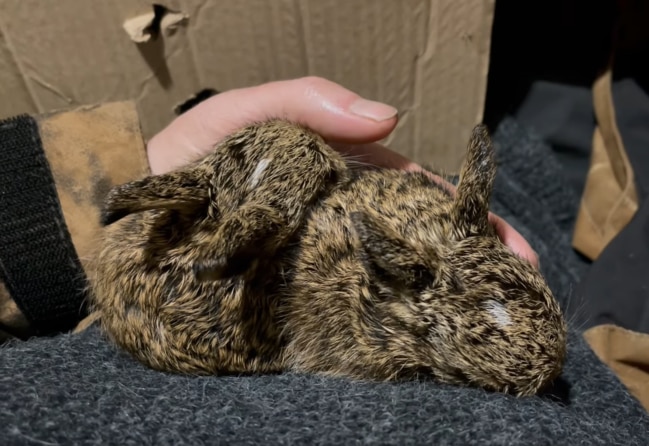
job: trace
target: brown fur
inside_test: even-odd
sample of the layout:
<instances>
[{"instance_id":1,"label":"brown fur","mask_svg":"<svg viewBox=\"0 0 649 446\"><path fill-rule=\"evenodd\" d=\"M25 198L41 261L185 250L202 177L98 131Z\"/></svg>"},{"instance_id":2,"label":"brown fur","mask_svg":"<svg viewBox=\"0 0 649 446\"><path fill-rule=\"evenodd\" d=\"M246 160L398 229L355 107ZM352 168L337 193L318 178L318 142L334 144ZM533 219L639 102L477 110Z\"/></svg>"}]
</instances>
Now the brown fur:
<instances>
[{"instance_id":1,"label":"brown fur","mask_svg":"<svg viewBox=\"0 0 649 446\"><path fill-rule=\"evenodd\" d=\"M94 305L101 314L102 327L117 344L153 369L196 374L263 373L291 370L363 379L385 380L430 376L440 381L526 395L535 393L561 373L565 355L566 327L561 312L540 272L507 250L486 220L496 167L490 138L483 126L475 127L455 198L423 173L383 169L357 169L310 131L288 122L270 121L250 126L226 139L204 160L176 172L147 178L115 188L107 197L103 221L108 224L93 281Z\"/></svg>"}]
</instances>

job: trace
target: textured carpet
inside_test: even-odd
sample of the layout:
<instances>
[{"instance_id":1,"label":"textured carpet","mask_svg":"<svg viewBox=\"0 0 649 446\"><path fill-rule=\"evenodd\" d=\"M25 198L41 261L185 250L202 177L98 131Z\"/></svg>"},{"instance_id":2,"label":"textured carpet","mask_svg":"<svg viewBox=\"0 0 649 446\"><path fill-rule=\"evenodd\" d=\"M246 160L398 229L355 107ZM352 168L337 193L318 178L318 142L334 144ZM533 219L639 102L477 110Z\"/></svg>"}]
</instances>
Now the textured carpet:
<instances>
[{"instance_id":1,"label":"textured carpet","mask_svg":"<svg viewBox=\"0 0 649 446\"><path fill-rule=\"evenodd\" d=\"M0 444L147 444L426 444L449 445L646 445L649 437L649 417L612 374L590 351L576 330L572 332L565 374L551 394L525 399L426 382L389 384L363 383L293 374L255 377L199 378L168 375L144 368L109 346L93 328L81 334L10 344L0 349ZM542 268L559 299L565 304L575 283L586 267L570 249L569 235L577 199L562 182L558 164L553 162L550 151L510 120L503 123L496 134L501 163L493 209L517 227L528 238L542 258Z\"/></svg>"}]
</instances>

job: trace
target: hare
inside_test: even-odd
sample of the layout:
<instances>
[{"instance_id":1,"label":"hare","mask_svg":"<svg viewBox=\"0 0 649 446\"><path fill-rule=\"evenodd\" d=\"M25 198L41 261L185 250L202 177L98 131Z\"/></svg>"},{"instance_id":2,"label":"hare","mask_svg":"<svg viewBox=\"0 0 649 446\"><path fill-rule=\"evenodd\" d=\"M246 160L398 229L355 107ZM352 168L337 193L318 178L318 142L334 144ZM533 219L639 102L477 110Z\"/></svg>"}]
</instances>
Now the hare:
<instances>
[{"instance_id":1,"label":"hare","mask_svg":"<svg viewBox=\"0 0 649 446\"><path fill-rule=\"evenodd\" d=\"M566 349L566 324L560 308L540 272L510 251L497 237L487 218L496 169L494 149L485 125L474 127L456 193L435 182L427 173L365 167L348 161L310 130L281 119L252 124L228 137L203 159L179 170L117 186L107 195L102 213L105 232L92 282L92 303L100 315L102 329L118 346L152 369L187 374L223 374L295 372L314 373L363 380L394 380L427 377L453 385L472 386L524 396L535 394L562 373Z\"/></svg>"}]
</instances>

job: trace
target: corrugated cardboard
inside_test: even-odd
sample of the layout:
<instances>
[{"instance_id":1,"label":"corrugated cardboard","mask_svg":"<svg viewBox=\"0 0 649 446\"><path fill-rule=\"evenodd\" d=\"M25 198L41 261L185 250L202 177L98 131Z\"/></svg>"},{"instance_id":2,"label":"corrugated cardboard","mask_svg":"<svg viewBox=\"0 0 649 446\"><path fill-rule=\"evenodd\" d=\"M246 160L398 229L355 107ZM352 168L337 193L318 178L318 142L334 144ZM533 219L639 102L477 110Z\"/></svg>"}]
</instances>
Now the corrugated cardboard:
<instances>
[{"instance_id":1,"label":"corrugated cardboard","mask_svg":"<svg viewBox=\"0 0 649 446\"><path fill-rule=\"evenodd\" d=\"M149 138L174 118L174 107L205 87L220 91L281 79L313 75L329 78L369 98L389 103L400 109L400 125L387 143L408 157L455 171L465 153L465 146L471 127L481 120L485 95L494 0L161 0L155 3L138 0L115 0L108 2L81 0L0 0L0 118L23 112L40 112L97 102L136 99L141 116L144 136Z\"/></svg>"}]
</instances>

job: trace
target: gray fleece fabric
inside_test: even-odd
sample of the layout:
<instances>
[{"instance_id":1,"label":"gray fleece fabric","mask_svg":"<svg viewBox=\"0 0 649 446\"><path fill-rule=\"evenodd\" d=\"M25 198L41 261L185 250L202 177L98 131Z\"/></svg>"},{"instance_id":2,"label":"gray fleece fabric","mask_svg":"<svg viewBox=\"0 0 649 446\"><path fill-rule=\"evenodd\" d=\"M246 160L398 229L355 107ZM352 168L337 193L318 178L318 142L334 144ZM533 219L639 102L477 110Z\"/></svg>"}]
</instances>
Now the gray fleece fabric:
<instances>
[{"instance_id":1,"label":"gray fleece fabric","mask_svg":"<svg viewBox=\"0 0 649 446\"><path fill-rule=\"evenodd\" d=\"M433 382L371 383L293 374L251 377L190 377L165 374L145 368L110 346L94 327L81 334L13 343L0 348L0 445L116 444L125 445L301 444L559 445L649 445L649 417L609 370L596 359L574 326L570 337L568 359L563 376L552 391L544 395L521 399L501 394L437 384ZM557 164L552 162L551 152L510 119L501 125L496 136L502 160L493 209L521 230L541 256L543 269L560 300L565 304L575 283L586 267L570 250L569 233L577 200L562 184Z\"/></svg>"}]
</instances>

